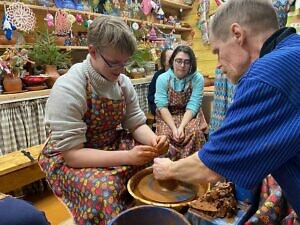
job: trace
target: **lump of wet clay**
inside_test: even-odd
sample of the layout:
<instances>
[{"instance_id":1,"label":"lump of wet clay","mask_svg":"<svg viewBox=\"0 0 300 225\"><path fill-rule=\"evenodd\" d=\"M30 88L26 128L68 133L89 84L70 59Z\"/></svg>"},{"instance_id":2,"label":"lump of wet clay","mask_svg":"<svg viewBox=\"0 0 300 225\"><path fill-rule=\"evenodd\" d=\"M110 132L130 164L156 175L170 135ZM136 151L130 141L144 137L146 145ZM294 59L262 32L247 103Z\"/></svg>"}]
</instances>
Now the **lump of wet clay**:
<instances>
[{"instance_id":1,"label":"lump of wet clay","mask_svg":"<svg viewBox=\"0 0 300 225\"><path fill-rule=\"evenodd\" d=\"M214 186L203 195L194 201L190 203L190 207L198 211L200 215L203 215L211 219L216 218L231 218L236 215L237 211L237 202L235 198L235 191L233 183L229 182L217 182Z\"/></svg>"}]
</instances>

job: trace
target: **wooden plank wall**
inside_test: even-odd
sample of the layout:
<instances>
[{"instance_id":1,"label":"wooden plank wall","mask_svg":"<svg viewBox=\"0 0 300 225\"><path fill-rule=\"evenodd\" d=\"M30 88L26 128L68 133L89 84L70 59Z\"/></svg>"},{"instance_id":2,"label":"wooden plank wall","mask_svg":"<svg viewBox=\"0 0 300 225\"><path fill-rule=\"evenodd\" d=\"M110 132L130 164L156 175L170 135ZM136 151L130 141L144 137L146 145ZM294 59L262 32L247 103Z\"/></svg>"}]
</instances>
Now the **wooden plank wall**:
<instances>
[{"instance_id":1,"label":"wooden plank wall","mask_svg":"<svg viewBox=\"0 0 300 225\"><path fill-rule=\"evenodd\" d=\"M197 15L197 9L200 3L196 0L193 5L193 9L187 12L185 17L185 21L190 24L195 32L195 34L192 47L196 55L197 59L198 70L205 76L209 76L207 77L212 78L214 77L214 73L217 61L217 57L211 53L210 46L206 46L202 44L201 36L201 32L196 25L197 21L199 17ZM210 10L209 14L213 13L217 7L215 0L210 0Z\"/></svg>"}]
</instances>

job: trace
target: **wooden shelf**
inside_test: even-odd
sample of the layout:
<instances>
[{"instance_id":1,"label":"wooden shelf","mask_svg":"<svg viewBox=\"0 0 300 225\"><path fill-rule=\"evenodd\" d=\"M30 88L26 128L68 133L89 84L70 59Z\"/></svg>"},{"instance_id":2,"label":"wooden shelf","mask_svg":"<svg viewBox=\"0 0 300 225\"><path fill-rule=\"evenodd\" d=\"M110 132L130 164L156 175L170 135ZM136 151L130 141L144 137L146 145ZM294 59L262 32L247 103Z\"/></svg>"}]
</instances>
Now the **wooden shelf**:
<instances>
[{"instance_id":1,"label":"wooden shelf","mask_svg":"<svg viewBox=\"0 0 300 225\"><path fill-rule=\"evenodd\" d=\"M28 91L20 93L10 94L0 94L0 104L2 104L19 101L22 100L26 100L39 98L48 97L50 93L51 89L44 89L46 90L32 91ZM131 79L133 85L137 85L141 84L148 83L151 81L152 77L147 77L145 78L135 79Z\"/></svg>"},{"instance_id":2,"label":"wooden shelf","mask_svg":"<svg viewBox=\"0 0 300 225\"><path fill-rule=\"evenodd\" d=\"M86 46L56 46L61 49L72 50L86 50L89 48Z\"/></svg>"},{"instance_id":3,"label":"wooden shelf","mask_svg":"<svg viewBox=\"0 0 300 225\"><path fill-rule=\"evenodd\" d=\"M46 90L34 91L30 91L21 93L11 94L4 94L0 95L0 104L3 104L17 101L24 100L34 99L39 98L48 97L50 93L51 89L44 89ZM148 83L151 81L152 77L147 77L145 78L135 79L131 79L131 80L134 86L135 85ZM207 95L213 95L214 90L214 86L209 86L211 87L204 87L204 93Z\"/></svg>"},{"instance_id":4,"label":"wooden shelf","mask_svg":"<svg viewBox=\"0 0 300 225\"><path fill-rule=\"evenodd\" d=\"M57 12L55 11L63 10L75 15L78 14L87 15L95 17L104 16L109 16L103 14L95 13L87 11L74 10L70 9L62 9L54 7L46 7L42 6L25 4L26 5L30 8L34 10L44 11L45 12ZM122 17L122 19L126 21L133 22L143 23L145 24L154 25L162 29L166 29L170 30L175 29L175 31L184 32L193 30L191 28L177 27L170 25L163 24L146 21L141 20ZM183 4L174 3L168 0L164 0L166 6L175 8L174 7L174 6L181 8L185 7L185 9L189 8L193 7ZM14 4L12 2L0 1L0 6L10 6L8 5Z\"/></svg>"},{"instance_id":5,"label":"wooden shelf","mask_svg":"<svg viewBox=\"0 0 300 225\"><path fill-rule=\"evenodd\" d=\"M86 50L89 48L86 46L57 46L58 48L68 50ZM16 46L17 45L0 45L0 49L13 48L17 47ZM23 45L19 46L18 47L23 47L21 46Z\"/></svg>"},{"instance_id":6,"label":"wooden shelf","mask_svg":"<svg viewBox=\"0 0 300 225\"><path fill-rule=\"evenodd\" d=\"M1 94L0 97L0 104L2 104L16 101L29 99L33 99L38 98L45 97L49 96L51 89L44 89L46 90L33 91L29 91L21 93L11 94Z\"/></svg>"},{"instance_id":7,"label":"wooden shelf","mask_svg":"<svg viewBox=\"0 0 300 225\"><path fill-rule=\"evenodd\" d=\"M185 10L186 9L192 9L192 6L186 4L178 3L173 1L167 0L161 0L161 5L164 6L171 7L169 8L181 9Z\"/></svg>"}]
</instances>

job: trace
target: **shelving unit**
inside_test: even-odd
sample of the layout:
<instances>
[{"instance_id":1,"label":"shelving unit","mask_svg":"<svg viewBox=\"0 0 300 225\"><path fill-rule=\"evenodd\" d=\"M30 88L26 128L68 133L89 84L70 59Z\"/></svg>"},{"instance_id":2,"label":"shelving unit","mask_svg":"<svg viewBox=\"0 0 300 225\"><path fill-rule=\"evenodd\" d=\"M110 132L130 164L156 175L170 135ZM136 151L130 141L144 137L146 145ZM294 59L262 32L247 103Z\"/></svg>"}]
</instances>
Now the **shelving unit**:
<instances>
[{"instance_id":1,"label":"shelving unit","mask_svg":"<svg viewBox=\"0 0 300 225\"><path fill-rule=\"evenodd\" d=\"M167 7L178 9L184 9L182 10L192 9L192 6L185 4L178 3L173 1L167 0L161 0L161 4L164 8L164 6Z\"/></svg>"},{"instance_id":2,"label":"shelving unit","mask_svg":"<svg viewBox=\"0 0 300 225\"><path fill-rule=\"evenodd\" d=\"M107 15L85 11L76 10L70 9L62 9L54 7L46 7L42 6L25 4L26 5L31 9L46 12L55 12L59 10L63 10L68 12L72 14L78 14L90 16L95 17L103 16L107 16ZM174 29L179 32L182 31L191 31L191 28L180 27L176 27L171 25L156 23L135 19L130 18L126 17L122 17L124 21L125 20L130 22L134 22L152 24L162 29ZM168 0L164 0L160 3L163 5L174 8L190 9L193 7L183 4L174 3ZM8 6L14 3L11 2L1 1L0 1L0 6Z\"/></svg>"},{"instance_id":3,"label":"shelving unit","mask_svg":"<svg viewBox=\"0 0 300 225\"><path fill-rule=\"evenodd\" d=\"M0 104L9 103L22 100L25 100L38 98L45 97L49 96L51 89L44 89L46 90L32 91L28 91L20 93L10 94L6 94L0 95ZM151 81L152 77L144 77L146 78L135 79L131 79L133 85L137 85L149 83Z\"/></svg>"},{"instance_id":4,"label":"shelving unit","mask_svg":"<svg viewBox=\"0 0 300 225\"><path fill-rule=\"evenodd\" d=\"M58 8L54 6L50 7L41 6L37 5L26 4L22 3L32 9L36 15L37 23L37 28L42 28L44 25L44 18L47 13L54 13L60 11L58 10L63 10L71 14L75 15L80 14L84 17L91 17L91 19L102 16L109 16L101 14L88 11L75 10L71 9L64 9ZM192 28L188 27L180 27L180 23L172 25L163 24L145 20L136 19L125 17L120 17L128 23L136 22L140 24L146 24L150 26L153 25L162 30L169 31L174 30L175 35L181 33L184 37L188 37L192 31ZM61 50L71 51L72 64L83 60L87 52L87 46L58 46ZM192 9L192 6L171 1L172 0L161 0L162 7L167 10L178 13L179 11L188 10ZM14 100L14 96L17 98L22 96L26 96L23 98L31 97L30 94L24 93L8 95L7 94L8 98L4 101ZM0 12L3 13L5 8L13 4L13 2L4 1L0 1ZM74 23L74 33L80 31L86 31L87 29L80 25ZM17 46L11 45L0 45L0 51L4 51L4 49L16 47ZM147 78L143 78L142 83L149 83L151 79ZM134 80L131 82L139 84L140 80L139 82ZM4 97L0 96L0 104L2 101ZM44 92L40 92L42 97ZM39 94L36 90L35 95ZM187 23L184 21L180 21L182 22ZM47 90L44 91L47 92ZM19 47L23 46L18 46Z\"/></svg>"}]
</instances>

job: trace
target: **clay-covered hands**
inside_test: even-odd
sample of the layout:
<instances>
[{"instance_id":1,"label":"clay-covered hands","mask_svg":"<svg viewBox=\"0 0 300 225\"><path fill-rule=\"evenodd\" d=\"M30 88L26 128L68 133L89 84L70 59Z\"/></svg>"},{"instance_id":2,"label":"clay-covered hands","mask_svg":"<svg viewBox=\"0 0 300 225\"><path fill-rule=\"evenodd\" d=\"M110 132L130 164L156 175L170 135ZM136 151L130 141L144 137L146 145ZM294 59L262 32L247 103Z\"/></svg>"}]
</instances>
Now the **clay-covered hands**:
<instances>
[{"instance_id":1,"label":"clay-covered hands","mask_svg":"<svg viewBox=\"0 0 300 225\"><path fill-rule=\"evenodd\" d=\"M154 159L153 170L153 174L155 179L160 180L164 180L173 179L171 172L171 165L173 162L168 158L156 158Z\"/></svg>"},{"instance_id":2,"label":"clay-covered hands","mask_svg":"<svg viewBox=\"0 0 300 225\"><path fill-rule=\"evenodd\" d=\"M167 153L169 149L169 139L164 135L159 135L161 136L157 136L153 144L153 145L156 149L156 153L157 151L158 155L161 155Z\"/></svg>"},{"instance_id":3,"label":"clay-covered hands","mask_svg":"<svg viewBox=\"0 0 300 225\"><path fill-rule=\"evenodd\" d=\"M145 145L138 145L134 147L129 151L128 152L129 155L128 160L128 164L131 165L143 165L152 161L154 158L159 156L159 155L156 150L156 148L151 146Z\"/></svg>"}]
</instances>

